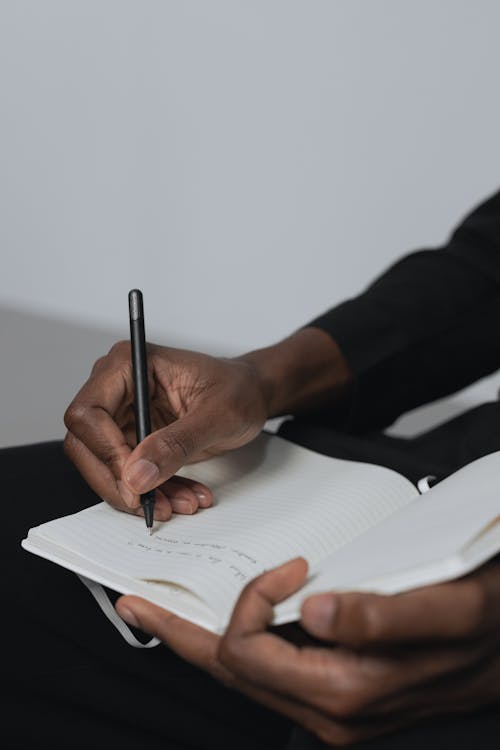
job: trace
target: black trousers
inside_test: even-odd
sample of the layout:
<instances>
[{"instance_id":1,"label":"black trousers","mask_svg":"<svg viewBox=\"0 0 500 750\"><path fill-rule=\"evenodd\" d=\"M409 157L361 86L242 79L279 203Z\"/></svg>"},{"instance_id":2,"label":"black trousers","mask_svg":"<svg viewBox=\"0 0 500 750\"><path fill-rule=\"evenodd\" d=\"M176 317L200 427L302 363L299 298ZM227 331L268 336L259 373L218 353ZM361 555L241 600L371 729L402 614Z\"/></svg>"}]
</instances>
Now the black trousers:
<instances>
[{"instance_id":1,"label":"black trousers","mask_svg":"<svg viewBox=\"0 0 500 750\"><path fill-rule=\"evenodd\" d=\"M147 650L130 648L102 613L76 575L22 550L19 543L30 527L99 501L64 455L59 441L5 449L0 451L0 472L3 490L3 608L4 694L0 738L3 748L42 748L79 750L110 745L125 750L171 750L229 747L241 750L305 750L324 746L284 718L227 689L162 646ZM500 405L495 402L473 410L416 439L404 440L376 434L360 437L345 434L316 423L299 420L285 422L279 430L284 437L330 455L389 465L415 481L427 473L441 478L479 456L500 448ZM357 745L357 750L410 750L420 748L500 748L500 710L446 718Z\"/></svg>"}]
</instances>

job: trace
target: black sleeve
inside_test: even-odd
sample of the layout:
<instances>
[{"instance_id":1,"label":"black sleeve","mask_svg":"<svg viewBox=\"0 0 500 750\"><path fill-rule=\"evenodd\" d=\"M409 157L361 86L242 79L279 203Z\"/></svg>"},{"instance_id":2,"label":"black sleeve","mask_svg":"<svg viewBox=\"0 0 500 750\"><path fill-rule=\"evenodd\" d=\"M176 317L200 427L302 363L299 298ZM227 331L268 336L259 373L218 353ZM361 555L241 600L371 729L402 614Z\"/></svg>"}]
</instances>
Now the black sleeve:
<instances>
[{"instance_id":1,"label":"black sleeve","mask_svg":"<svg viewBox=\"0 0 500 750\"><path fill-rule=\"evenodd\" d=\"M309 324L327 331L339 345L354 374L353 396L347 428L355 432L386 427L402 414L418 406L457 391L500 367L500 191L469 214L452 234L447 244L441 248L415 252L402 258L377 279L360 296L346 301L317 318Z\"/></svg>"}]
</instances>

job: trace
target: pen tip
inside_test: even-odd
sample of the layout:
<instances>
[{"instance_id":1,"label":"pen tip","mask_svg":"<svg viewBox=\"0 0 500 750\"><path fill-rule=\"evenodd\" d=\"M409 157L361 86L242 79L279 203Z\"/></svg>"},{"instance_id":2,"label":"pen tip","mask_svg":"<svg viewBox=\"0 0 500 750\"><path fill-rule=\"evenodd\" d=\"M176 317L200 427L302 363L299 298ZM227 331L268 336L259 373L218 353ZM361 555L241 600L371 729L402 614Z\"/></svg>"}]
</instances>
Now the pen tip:
<instances>
[{"instance_id":1,"label":"pen tip","mask_svg":"<svg viewBox=\"0 0 500 750\"><path fill-rule=\"evenodd\" d=\"M150 527L149 528L149 535L151 536L153 532L153 530L152 526Z\"/></svg>"}]
</instances>

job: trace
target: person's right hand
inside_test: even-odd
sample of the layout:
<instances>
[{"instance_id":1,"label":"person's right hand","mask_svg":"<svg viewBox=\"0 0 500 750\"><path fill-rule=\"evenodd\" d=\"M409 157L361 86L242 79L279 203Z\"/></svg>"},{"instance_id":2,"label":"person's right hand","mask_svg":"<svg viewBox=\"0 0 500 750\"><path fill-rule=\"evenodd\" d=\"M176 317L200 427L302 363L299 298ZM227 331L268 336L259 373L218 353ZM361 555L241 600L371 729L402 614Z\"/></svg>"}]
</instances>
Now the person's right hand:
<instances>
[{"instance_id":1,"label":"person's right hand","mask_svg":"<svg viewBox=\"0 0 500 750\"><path fill-rule=\"evenodd\" d=\"M183 466L244 445L258 435L268 418L306 412L335 405L349 393L352 376L348 365L338 346L328 333L314 327L305 327L272 346L250 352L233 359L220 358L190 351L148 344L148 364L152 433L136 447L133 401L133 381L130 346L126 341L115 344L107 355L96 361L89 378L67 409L64 420L68 430L64 450L94 491L117 509L142 514L139 495L156 488L155 519L167 520L173 512L192 513L213 503L209 488L174 474Z\"/></svg>"},{"instance_id":2,"label":"person's right hand","mask_svg":"<svg viewBox=\"0 0 500 750\"><path fill-rule=\"evenodd\" d=\"M212 501L210 490L203 485L174 475L182 466L241 446L253 439L261 430L268 415L263 385L251 363L242 359L217 358L194 352L148 344L148 363L152 433L136 447L133 401L133 381L130 344L124 341L114 345L108 354L96 362L89 378L67 409L63 420L68 430L64 443L65 452L90 486L101 498L120 510L141 514L140 494L156 488L155 519L165 521L173 512L192 513L200 507L208 507Z\"/></svg>"}]
</instances>

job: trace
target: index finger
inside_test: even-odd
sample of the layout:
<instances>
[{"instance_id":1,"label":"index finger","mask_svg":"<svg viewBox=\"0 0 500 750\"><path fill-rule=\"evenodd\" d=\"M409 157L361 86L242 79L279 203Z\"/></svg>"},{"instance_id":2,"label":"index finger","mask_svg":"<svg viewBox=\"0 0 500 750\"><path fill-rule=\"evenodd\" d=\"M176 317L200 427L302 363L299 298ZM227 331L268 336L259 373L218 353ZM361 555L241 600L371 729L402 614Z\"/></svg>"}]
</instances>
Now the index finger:
<instances>
[{"instance_id":1,"label":"index finger","mask_svg":"<svg viewBox=\"0 0 500 750\"><path fill-rule=\"evenodd\" d=\"M151 603L133 595L119 597L115 605L118 615L131 625L159 638L163 643L184 659L198 667L205 670L228 686L237 688L254 700L259 701L268 708L278 711L291 718L294 722L318 729L322 728L331 734L334 730L338 738L346 737L348 733L337 723L302 701L296 701L266 689L255 686L245 680L240 680L220 662L218 657L220 637Z\"/></svg>"},{"instance_id":2,"label":"index finger","mask_svg":"<svg viewBox=\"0 0 500 750\"><path fill-rule=\"evenodd\" d=\"M157 637L166 645L173 649L178 655L195 665L209 672L215 677L225 682L229 682L231 678L228 672L217 661L217 648L221 637L205 629L139 597L132 595L126 595L119 598L115 603L115 607L120 617L133 626L139 627L148 633Z\"/></svg>"},{"instance_id":3,"label":"index finger","mask_svg":"<svg viewBox=\"0 0 500 750\"><path fill-rule=\"evenodd\" d=\"M69 432L73 435L84 445L108 468L118 480L121 476L121 469L131 452L125 436L115 420L116 413L131 397L131 385L122 369L109 367L105 369L101 367L93 373L77 394L65 412L64 422Z\"/></svg>"},{"instance_id":4,"label":"index finger","mask_svg":"<svg viewBox=\"0 0 500 750\"><path fill-rule=\"evenodd\" d=\"M272 622L274 605L289 596L303 583L307 572L307 564L303 558L297 558L259 577L245 588L236 605L228 628L220 643L219 656L221 663L237 676L257 686L309 702L312 694L318 695L328 685L331 689L331 680L325 670L324 649L301 648L265 630Z\"/></svg>"}]
</instances>

